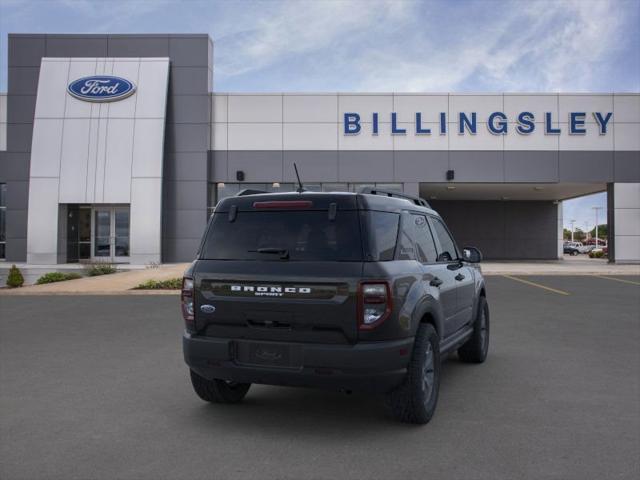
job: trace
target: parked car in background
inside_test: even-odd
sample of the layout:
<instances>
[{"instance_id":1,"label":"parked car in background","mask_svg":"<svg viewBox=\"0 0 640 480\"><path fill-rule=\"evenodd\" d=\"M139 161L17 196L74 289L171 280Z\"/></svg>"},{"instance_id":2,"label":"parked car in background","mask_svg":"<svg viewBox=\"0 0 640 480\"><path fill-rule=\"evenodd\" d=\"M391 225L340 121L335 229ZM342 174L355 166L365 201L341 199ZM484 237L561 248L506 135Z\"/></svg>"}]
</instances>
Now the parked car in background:
<instances>
[{"instance_id":1,"label":"parked car in background","mask_svg":"<svg viewBox=\"0 0 640 480\"><path fill-rule=\"evenodd\" d=\"M580 250L585 248L584 247L581 242L565 242L563 245L563 252L570 255L575 256L579 255L580 253L584 253Z\"/></svg>"}]
</instances>

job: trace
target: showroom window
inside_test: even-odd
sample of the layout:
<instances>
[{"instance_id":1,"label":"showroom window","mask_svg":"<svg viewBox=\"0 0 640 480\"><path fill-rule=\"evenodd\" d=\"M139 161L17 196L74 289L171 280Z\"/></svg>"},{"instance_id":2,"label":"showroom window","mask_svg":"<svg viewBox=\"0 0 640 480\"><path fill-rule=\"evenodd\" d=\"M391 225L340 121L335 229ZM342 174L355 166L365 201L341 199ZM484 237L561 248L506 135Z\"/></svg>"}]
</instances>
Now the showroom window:
<instances>
[{"instance_id":1,"label":"showroom window","mask_svg":"<svg viewBox=\"0 0 640 480\"><path fill-rule=\"evenodd\" d=\"M0 260L5 259L6 255L6 196L6 183L0 183Z\"/></svg>"},{"instance_id":2,"label":"showroom window","mask_svg":"<svg viewBox=\"0 0 640 480\"><path fill-rule=\"evenodd\" d=\"M228 197L236 195L240 191L246 189L250 189L268 192L292 192L296 190L298 184L290 183L231 183L222 182L209 184L208 197L208 216L212 214L218 201ZM334 183L304 183L305 190L312 192L356 192L366 188L371 188L375 187L386 190L403 192L403 184L399 183Z\"/></svg>"}]
</instances>

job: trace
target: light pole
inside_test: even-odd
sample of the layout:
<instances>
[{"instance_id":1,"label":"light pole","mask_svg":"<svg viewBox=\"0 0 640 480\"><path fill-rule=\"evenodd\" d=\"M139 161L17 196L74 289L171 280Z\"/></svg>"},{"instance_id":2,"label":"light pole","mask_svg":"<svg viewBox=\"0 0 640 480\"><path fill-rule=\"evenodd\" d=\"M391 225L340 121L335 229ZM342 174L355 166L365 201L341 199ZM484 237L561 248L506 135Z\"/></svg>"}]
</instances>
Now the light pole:
<instances>
[{"instance_id":1,"label":"light pole","mask_svg":"<svg viewBox=\"0 0 640 480\"><path fill-rule=\"evenodd\" d=\"M593 206L595 207L591 207L595 210L595 236L596 246L595 244L596 250L598 247L598 211L603 209L603 207L599 207Z\"/></svg>"},{"instance_id":2,"label":"light pole","mask_svg":"<svg viewBox=\"0 0 640 480\"><path fill-rule=\"evenodd\" d=\"M572 220L570 221L571 225L571 242L574 242L574 225L576 222L576 220Z\"/></svg>"}]
</instances>

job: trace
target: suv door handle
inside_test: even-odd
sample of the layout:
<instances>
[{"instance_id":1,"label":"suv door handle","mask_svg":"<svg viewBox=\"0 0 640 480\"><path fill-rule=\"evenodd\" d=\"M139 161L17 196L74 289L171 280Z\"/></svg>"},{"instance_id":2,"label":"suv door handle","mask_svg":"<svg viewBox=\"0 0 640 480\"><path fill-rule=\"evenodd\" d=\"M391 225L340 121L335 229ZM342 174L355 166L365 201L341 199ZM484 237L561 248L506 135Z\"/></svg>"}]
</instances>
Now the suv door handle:
<instances>
[{"instance_id":1,"label":"suv door handle","mask_svg":"<svg viewBox=\"0 0 640 480\"><path fill-rule=\"evenodd\" d=\"M460 273L454 277L456 281L461 281L466 278L465 277L462 273Z\"/></svg>"},{"instance_id":2,"label":"suv door handle","mask_svg":"<svg viewBox=\"0 0 640 480\"><path fill-rule=\"evenodd\" d=\"M443 282L442 280L437 277L434 277L430 282L430 286L439 287Z\"/></svg>"}]
</instances>

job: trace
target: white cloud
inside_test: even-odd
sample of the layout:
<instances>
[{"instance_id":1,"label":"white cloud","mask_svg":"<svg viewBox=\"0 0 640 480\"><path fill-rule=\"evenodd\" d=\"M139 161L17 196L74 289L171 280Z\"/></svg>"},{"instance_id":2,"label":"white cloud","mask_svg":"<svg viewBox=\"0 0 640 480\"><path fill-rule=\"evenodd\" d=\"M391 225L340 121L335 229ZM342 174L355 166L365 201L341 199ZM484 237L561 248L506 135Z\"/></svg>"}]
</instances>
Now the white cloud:
<instances>
[{"instance_id":1,"label":"white cloud","mask_svg":"<svg viewBox=\"0 0 640 480\"><path fill-rule=\"evenodd\" d=\"M606 64L621 47L620 41L628 9L602 1L565 0L549 2L520 2L498 9L484 2L465 4L468 8L451 8L449 4L393 2L305 2L287 3L253 11L253 18L244 18L242 31L215 38L220 46L216 60L216 76L220 80L267 70L271 67L295 70L296 64L312 58L325 69L321 73L331 89L347 71L351 74L350 90L379 91L464 91L468 89L502 91L590 91L606 70ZM306 66L302 73L315 74L313 68ZM482 15L487 9L494 10L490 15Z\"/></svg>"}]
</instances>

